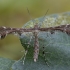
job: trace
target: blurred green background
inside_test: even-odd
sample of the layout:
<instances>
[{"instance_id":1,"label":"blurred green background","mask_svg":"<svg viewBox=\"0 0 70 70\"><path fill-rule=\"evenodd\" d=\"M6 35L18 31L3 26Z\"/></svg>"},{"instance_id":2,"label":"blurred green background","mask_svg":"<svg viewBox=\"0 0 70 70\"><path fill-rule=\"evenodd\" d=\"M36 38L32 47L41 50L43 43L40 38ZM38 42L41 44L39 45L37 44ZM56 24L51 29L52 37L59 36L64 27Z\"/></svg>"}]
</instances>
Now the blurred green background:
<instances>
[{"instance_id":1,"label":"blurred green background","mask_svg":"<svg viewBox=\"0 0 70 70\"><path fill-rule=\"evenodd\" d=\"M47 10L48 9L49 9L49 13L48 11L47 15L52 14L65 12L70 11L70 0L0 0L0 26L12 27L16 27L16 28L20 27L19 28L23 26L24 24L30 20L30 17L27 11L27 7L28 8L33 19L36 18L43 16L44 16ZM20 42L18 37L13 35L8 35L5 39L1 40L0 41L0 56L2 57L6 57L8 58L18 60L16 59L22 58L20 57L24 54L21 52L20 51L24 50Z\"/></svg>"}]
</instances>

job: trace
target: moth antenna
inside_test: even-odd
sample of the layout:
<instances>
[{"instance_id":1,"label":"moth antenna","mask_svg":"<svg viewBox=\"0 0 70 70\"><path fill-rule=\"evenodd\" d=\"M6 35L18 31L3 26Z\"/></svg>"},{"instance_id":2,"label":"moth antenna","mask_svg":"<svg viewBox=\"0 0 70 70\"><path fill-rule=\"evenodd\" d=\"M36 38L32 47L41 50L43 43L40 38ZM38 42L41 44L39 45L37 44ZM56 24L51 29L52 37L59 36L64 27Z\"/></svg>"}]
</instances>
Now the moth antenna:
<instances>
[{"instance_id":1,"label":"moth antenna","mask_svg":"<svg viewBox=\"0 0 70 70\"><path fill-rule=\"evenodd\" d=\"M32 20L32 17L30 13L28 7L27 9L28 13L31 20Z\"/></svg>"},{"instance_id":2,"label":"moth antenna","mask_svg":"<svg viewBox=\"0 0 70 70\"><path fill-rule=\"evenodd\" d=\"M29 16L33 23L34 25L34 20L31 15L29 9L27 7L27 9Z\"/></svg>"},{"instance_id":3,"label":"moth antenna","mask_svg":"<svg viewBox=\"0 0 70 70\"><path fill-rule=\"evenodd\" d=\"M42 23L39 24L39 28L41 26L49 10L50 9L48 9L42 19L43 19Z\"/></svg>"},{"instance_id":4,"label":"moth antenna","mask_svg":"<svg viewBox=\"0 0 70 70\"><path fill-rule=\"evenodd\" d=\"M49 10L50 9L48 9L45 14L43 18L45 18L45 17L47 14Z\"/></svg>"}]
</instances>

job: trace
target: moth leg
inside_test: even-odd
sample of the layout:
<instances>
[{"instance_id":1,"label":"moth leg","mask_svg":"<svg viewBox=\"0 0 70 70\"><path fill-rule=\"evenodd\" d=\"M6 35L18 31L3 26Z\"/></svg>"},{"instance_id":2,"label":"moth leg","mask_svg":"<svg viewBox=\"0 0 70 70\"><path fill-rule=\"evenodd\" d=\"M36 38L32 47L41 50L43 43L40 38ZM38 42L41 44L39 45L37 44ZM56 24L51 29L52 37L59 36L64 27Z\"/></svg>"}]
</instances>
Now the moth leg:
<instances>
[{"instance_id":1,"label":"moth leg","mask_svg":"<svg viewBox=\"0 0 70 70\"><path fill-rule=\"evenodd\" d=\"M49 65L47 61L48 61L45 56L46 56L47 53L49 53L49 52L45 52L45 47L43 47L43 53L42 51L45 62L48 66L49 68Z\"/></svg>"},{"instance_id":2,"label":"moth leg","mask_svg":"<svg viewBox=\"0 0 70 70\"><path fill-rule=\"evenodd\" d=\"M25 50L24 57L22 57L23 61L23 65L24 65L24 61L25 61L28 50L32 39L32 37L31 35L29 42L24 44L27 44L27 49ZM23 52L23 51L22 50L22 52Z\"/></svg>"}]
</instances>

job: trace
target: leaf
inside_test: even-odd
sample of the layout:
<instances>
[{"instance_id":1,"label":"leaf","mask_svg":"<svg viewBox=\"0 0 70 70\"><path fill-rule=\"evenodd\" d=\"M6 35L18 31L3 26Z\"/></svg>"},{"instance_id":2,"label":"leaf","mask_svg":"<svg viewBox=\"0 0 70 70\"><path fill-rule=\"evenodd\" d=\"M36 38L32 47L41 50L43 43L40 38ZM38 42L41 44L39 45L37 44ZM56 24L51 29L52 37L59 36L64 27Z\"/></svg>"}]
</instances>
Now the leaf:
<instances>
[{"instance_id":1,"label":"leaf","mask_svg":"<svg viewBox=\"0 0 70 70\"><path fill-rule=\"evenodd\" d=\"M26 58L24 62L24 66L23 64L24 56L22 57L23 58L13 64L12 69L13 70L70 70L70 36L65 33L65 32L63 33L59 31L56 31L51 34L50 32L39 32L38 36L39 42L39 50L40 48L39 56L37 62L34 62L33 58L34 48L33 49L34 41L34 37L32 40L30 46L28 50L28 52L26 56ZM26 28L35 27L33 26L37 23L39 26L44 27L56 26L60 25L67 24L70 22L70 15L68 14L70 14L68 11L67 13L59 14L58 16L58 14L47 16L44 18L42 17L34 20L32 21L34 22L30 21L26 24L25 23L24 28ZM25 49L27 49L27 44L25 43L28 43L30 39L31 35L33 38L33 34L30 32L26 32L28 33L24 33L20 36L20 40L23 47L24 46ZM44 52L45 54L42 53Z\"/></svg>"},{"instance_id":2,"label":"leaf","mask_svg":"<svg viewBox=\"0 0 70 70\"><path fill-rule=\"evenodd\" d=\"M12 65L14 62L14 60L12 60L5 58L0 57L0 70L10 70Z\"/></svg>"}]
</instances>

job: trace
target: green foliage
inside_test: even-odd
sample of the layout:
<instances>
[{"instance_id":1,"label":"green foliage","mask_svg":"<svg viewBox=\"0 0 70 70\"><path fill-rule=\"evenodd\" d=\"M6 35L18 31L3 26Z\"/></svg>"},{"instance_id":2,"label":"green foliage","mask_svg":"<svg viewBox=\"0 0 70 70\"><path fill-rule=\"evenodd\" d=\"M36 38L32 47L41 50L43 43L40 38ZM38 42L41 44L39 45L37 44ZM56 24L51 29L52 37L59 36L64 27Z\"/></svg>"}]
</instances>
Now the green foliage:
<instances>
[{"instance_id":1,"label":"green foliage","mask_svg":"<svg viewBox=\"0 0 70 70\"><path fill-rule=\"evenodd\" d=\"M12 65L12 64L16 61L12 60L5 58L0 57L0 70L10 70Z\"/></svg>"},{"instance_id":2,"label":"green foliage","mask_svg":"<svg viewBox=\"0 0 70 70\"><path fill-rule=\"evenodd\" d=\"M33 44L34 46L34 37L32 40L30 46L28 50L28 53L27 53L25 61L24 60L24 55L20 60L19 60L15 62L12 66L12 70L70 70L70 36L64 32L64 33L59 31L55 31L52 35L50 32L39 32L38 36L39 42L39 50L40 48L39 56L37 62L34 62L33 57L34 49ZM70 13L68 12L69 13L65 13L58 15L54 15L46 16L44 19L43 17L35 19L36 20L30 21L23 26L23 28L27 28L34 27L34 26L37 22L40 27L40 24L42 24L41 27L57 26L60 25L64 24L68 24L69 21L70 23L70 15L67 15ZM27 44L25 43L28 43L30 39L31 35L33 38L33 34L31 32L27 33L29 32L25 33L24 33L20 36L20 40L22 45L26 50L27 48ZM45 56L44 57L43 51L45 52ZM23 65L23 60L24 62L24 63ZM44 46L44 50L43 48Z\"/></svg>"},{"instance_id":3,"label":"green foliage","mask_svg":"<svg viewBox=\"0 0 70 70\"><path fill-rule=\"evenodd\" d=\"M34 43L34 39L32 39L30 46L28 50L28 52L26 58L24 62L24 66L23 63L24 56L21 60L20 60L14 63L14 65L12 67L13 70L70 70L70 54L69 56L70 52L70 36L65 33L63 33L59 31L55 31L52 35L50 32L39 32L38 36L39 42L40 47L39 45L40 52L39 53L39 57L36 63L35 61L34 63L33 58L33 53L34 49L33 47ZM34 27L33 26L35 25L33 24L40 23L37 25L40 25L42 23L41 27L58 26L56 25L66 24L70 21L67 21L70 20L70 19L68 19L69 17L70 16L66 14L70 14L68 13L63 13L61 16L61 13L58 17L58 15L53 15L49 16L48 20L46 16L45 19L43 17L41 18L36 19L32 21L30 21L26 24L25 24L24 28ZM23 47L24 45L25 50L27 46L28 45L24 43L28 43L30 39L31 35L33 37L32 33L24 33L20 36L20 40ZM45 53L45 58L43 54L43 53L43 49ZM48 23L44 23L46 22L46 19ZM56 18L56 23L55 21ZM43 20L43 24L42 22ZM44 46L44 50L43 48Z\"/></svg>"}]
</instances>

